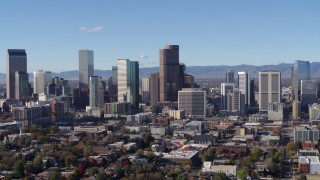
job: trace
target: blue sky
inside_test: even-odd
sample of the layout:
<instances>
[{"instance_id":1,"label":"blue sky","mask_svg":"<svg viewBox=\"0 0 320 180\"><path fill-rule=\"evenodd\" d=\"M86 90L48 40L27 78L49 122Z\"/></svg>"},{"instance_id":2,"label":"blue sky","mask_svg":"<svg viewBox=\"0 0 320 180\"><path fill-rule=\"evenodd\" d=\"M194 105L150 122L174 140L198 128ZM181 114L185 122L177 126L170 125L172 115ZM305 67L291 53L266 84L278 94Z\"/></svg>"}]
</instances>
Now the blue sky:
<instances>
[{"instance_id":1,"label":"blue sky","mask_svg":"<svg viewBox=\"0 0 320 180\"><path fill-rule=\"evenodd\" d=\"M320 60L320 1L286 0L240 0L217 0L163 0L159 1L143 0L98 0L60 0L48 1L34 0L22 1L12 0L0 2L0 56L2 60L0 64L0 72L5 72L5 65L6 49L17 48L26 49L28 56L28 72L41 69L57 72L78 69L78 49L93 49L95 53L95 69L105 70L116 64L118 58L126 58L140 62L140 67L159 66L159 49L168 44L180 44L180 61L190 66L254 64L252 65L291 63L297 59L308 60L312 62Z\"/></svg>"}]
</instances>

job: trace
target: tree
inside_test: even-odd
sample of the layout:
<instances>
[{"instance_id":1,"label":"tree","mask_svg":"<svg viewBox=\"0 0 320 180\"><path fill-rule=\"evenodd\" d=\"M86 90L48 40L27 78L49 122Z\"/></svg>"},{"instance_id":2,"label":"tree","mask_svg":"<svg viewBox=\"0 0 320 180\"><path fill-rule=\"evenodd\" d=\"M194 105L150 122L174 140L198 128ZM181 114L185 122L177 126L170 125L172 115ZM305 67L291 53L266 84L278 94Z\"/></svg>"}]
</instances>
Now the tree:
<instances>
[{"instance_id":1,"label":"tree","mask_svg":"<svg viewBox=\"0 0 320 180\"><path fill-rule=\"evenodd\" d=\"M56 180L61 178L61 173L58 171L51 171L49 174L49 180Z\"/></svg>"},{"instance_id":2,"label":"tree","mask_svg":"<svg viewBox=\"0 0 320 180\"><path fill-rule=\"evenodd\" d=\"M215 180L223 180L227 179L227 177L225 173L214 173L213 178Z\"/></svg>"},{"instance_id":3,"label":"tree","mask_svg":"<svg viewBox=\"0 0 320 180\"><path fill-rule=\"evenodd\" d=\"M302 180L307 180L307 178L305 174L301 174L299 179Z\"/></svg>"},{"instance_id":4,"label":"tree","mask_svg":"<svg viewBox=\"0 0 320 180\"><path fill-rule=\"evenodd\" d=\"M99 169L97 167L93 167L89 169L88 172L88 173L90 176L94 176L99 173Z\"/></svg>"},{"instance_id":5,"label":"tree","mask_svg":"<svg viewBox=\"0 0 320 180\"><path fill-rule=\"evenodd\" d=\"M152 134L148 133L144 132L146 133L142 133L142 138L141 136L143 143L144 141L144 147L149 147L151 142L155 141L154 140L154 138L150 135Z\"/></svg>"},{"instance_id":6,"label":"tree","mask_svg":"<svg viewBox=\"0 0 320 180\"><path fill-rule=\"evenodd\" d=\"M183 173L179 173L181 174L178 174L176 179L179 180L187 180L188 179L187 174Z\"/></svg>"},{"instance_id":7,"label":"tree","mask_svg":"<svg viewBox=\"0 0 320 180\"><path fill-rule=\"evenodd\" d=\"M202 156L201 158L203 162L206 161L213 161L215 157L215 153L213 149L211 148L209 148Z\"/></svg>"},{"instance_id":8,"label":"tree","mask_svg":"<svg viewBox=\"0 0 320 180\"><path fill-rule=\"evenodd\" d=\"M295 143L293 141L289 142L286 146L286 153L290 156L292 157L293 156L296 154L297 148L296 143Z\"/></svg>"},{"instance_id":9,"label":"tree","mask_svg":"<svg viewBox=\"0 0 320 180\"><path fill-rule=\"evenodd\" d=\"M261 153L262 155L262 150L260 148L254 147L251 152L251 156L250 154L252 160L255 162L257 162L259 160Z\"/></svg>"},{"instance_id":10,"label":"tree","mask_svg":"<svg viewBox=\"0 0 320 180\"><path fill-rule=\"evenodd\" d=\"M116 166L114 169L114 174L118 177L116 178L120 178L124 176L124 173L120 166Z\"/></svg>"},{"instance_id":11,"label":"tree","mask_svg":"<svg viewBox=\"0 0 320 180\"><path fill-rule=\"evenodd\" d=\"M247 175L248 174L247 169L242 168L238 170L236 174L237 174L237 177L241 180L245 180L245 179Z\"/></svg>"},{"instance_id":12,"label":"tree","mask_svg":"<svg viewBox=\"0 0 320 180\"><path fill-rule=\"evenodd\" d=\"M152 151L147 151L145 155L147 158L149 162L154 160L156 156L154 154Z\"/></svg>"},{"instance_id":13,"label":"tree","mask_svg":"<svg viewBox=\"0 0 320 180\"><path fill-rule=\"evenodd\" d=\"M68 155L65 159L65 165L68 166L75 166L77 162L77 157L76 156L72 156Z\"/></svg>"},{"instance_id":14,"label":"tree","mask_svg":"<svg viewBox=\"0 0 320 180\"><path fill-rule=\"evenodd\" d=\"M17 164L16 162L14 172L19 178L23 178L25 176L24 169L25 171L24 164L22 161L17 161Z\"/></svg>"},{"instance_id":15,"label":"tree","mask_svg":"<svg viewBox=\"0 0 320 180\"><path fill-rule=\"evenodd\" d=\"M144 151L140 149L138 149L135 154L138 158L142 158L144 155Z\"/></svg>"}]
</instances>

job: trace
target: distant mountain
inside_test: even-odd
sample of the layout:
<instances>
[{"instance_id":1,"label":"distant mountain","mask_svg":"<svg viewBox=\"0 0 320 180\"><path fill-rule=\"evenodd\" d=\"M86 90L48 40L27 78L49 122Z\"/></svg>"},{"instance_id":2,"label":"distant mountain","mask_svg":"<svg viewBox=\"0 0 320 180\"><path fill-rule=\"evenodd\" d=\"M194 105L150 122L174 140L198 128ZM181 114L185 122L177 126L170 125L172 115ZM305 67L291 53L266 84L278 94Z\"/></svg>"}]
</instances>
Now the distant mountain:
<instances>
[{"instance_id":1,"label":"distant mountain","mask_svg":"<svg viewBox=\"0 0 320 180\"><path fill-rule=\"evenodd\" d=\"M254 77L258 77L258 72L265 70L280 70L282 74L282 77L291 77L291 68L294 64L285 63L275 65L261 65L263 66L245 65L245 64L233 66L227 66L223 65L219 66L190 66L186 68L187 73L192 75L196 78L204 78L221 79L225 77L225 72L230 70L236 73L242 71L246 71ZM59 77L70 80L78 80L78 73L77 69L72 71L66 71L58 73L51 72L53 77ZM154 72L159 72L159 67L145 67L140 69L140 78L147 77ZM312 77L316 78L320 77L320 62L311 62L311 71ZM95 75L99 75L104 79L108 79L111 75L111 70L95 70ZM4 73L0 73L0 82L5 82L6 75ZM33 74L29 72L29 78L31 82L33 78Z\"/></svg>"}]
</instances>

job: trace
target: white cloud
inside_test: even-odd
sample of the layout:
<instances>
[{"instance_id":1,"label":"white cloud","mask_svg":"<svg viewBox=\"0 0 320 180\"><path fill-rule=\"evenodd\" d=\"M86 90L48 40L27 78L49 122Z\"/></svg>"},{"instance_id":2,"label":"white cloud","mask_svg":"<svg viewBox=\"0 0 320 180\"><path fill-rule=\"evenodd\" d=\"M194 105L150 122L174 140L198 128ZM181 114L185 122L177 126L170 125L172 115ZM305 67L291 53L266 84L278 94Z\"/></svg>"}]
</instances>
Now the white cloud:
<instances>
[{"instance_id":1,"label":"white cloud","mask_svg":"<svg viewBox=\"0 0 320 180\"><path fill-rule=\"evenodd\" d=\"M80 30L86 32L98 32L103 30L105 28L103 27L99 26L88 28L90 27L86 27L82 26L84 27L80 27Z\"/></svg>"},{"instance_id":2,"label":"white cloud","mask_svg":"<svg viewBox=\"0 0 320 180\"><path fill-rule=\"evenodd\" d=\"M141 53L139 57L141 59L148 59L150 57L146 55L142 53Z\"/></svg>"}]
</instances>

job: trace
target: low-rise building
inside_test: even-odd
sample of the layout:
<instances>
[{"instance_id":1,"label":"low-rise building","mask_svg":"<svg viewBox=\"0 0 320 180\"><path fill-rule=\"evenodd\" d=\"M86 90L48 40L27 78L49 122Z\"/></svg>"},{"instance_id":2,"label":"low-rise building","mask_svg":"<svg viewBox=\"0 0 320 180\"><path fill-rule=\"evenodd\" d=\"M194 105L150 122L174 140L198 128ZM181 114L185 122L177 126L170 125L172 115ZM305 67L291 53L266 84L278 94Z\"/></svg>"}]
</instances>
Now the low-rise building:
<instances>
[{"instance_id":1,"label":"low-rise building","mask_svg":"<svg viewBox=\"0 0 320 180\"><path fill-rule=\"evenodd\" d=\"M212 162L208 161L206 161L203 163L202 172L209 173L207 172L218 173L223 173L227 175L228 176L232 175L233 176L235 177L236 176L237 166L235 165L213 165Z\"/></svg>"},{"instance_id":2,"label":"low-rise building","mask_svg":"<svg viewBox=\"0 0 320 180\"><path fill-rule=\"evenodd\" d=\"M320 174L320 166L319 157L317 156L299 156L299 169L300 173L313 174Z\"/></svg>"}]
</instances>

